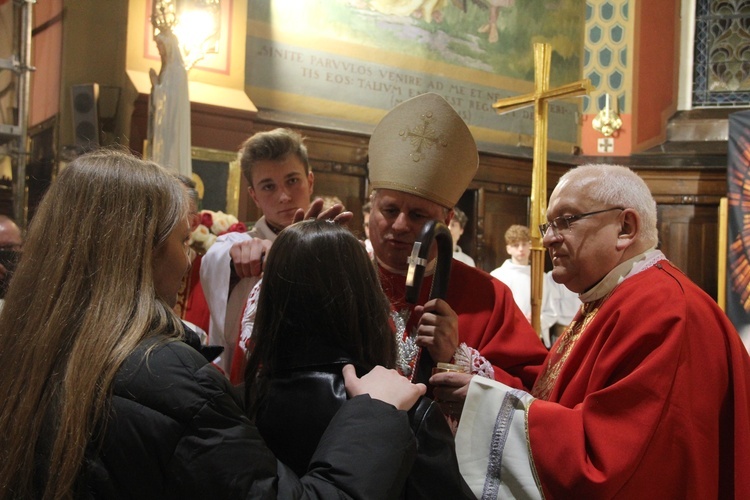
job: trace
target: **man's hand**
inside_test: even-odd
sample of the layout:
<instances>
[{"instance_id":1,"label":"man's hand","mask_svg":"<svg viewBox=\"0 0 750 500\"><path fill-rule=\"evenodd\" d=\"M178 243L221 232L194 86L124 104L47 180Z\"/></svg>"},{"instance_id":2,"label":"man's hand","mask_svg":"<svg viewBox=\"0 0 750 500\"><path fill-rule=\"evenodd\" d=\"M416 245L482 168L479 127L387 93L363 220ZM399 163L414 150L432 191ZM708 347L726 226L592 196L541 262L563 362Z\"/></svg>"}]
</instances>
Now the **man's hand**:
<instances>
[{"instance_id":1,"label":"man's hand","mask_svg":"<svg viewBox=\"0 0 750 500\"><path fill-rule=\"evenodd\" d=\"M263 269L263 262L267 253L271 247L272 241L259 238L253 238L249 240L234 243L230 249L230 255L237 275L241 278L260 276Z\"/></svg>"},{"instance_id":2,"label":"man's hand","mask_svg":"<svg viewBox=\"0 0 750 500\"><path fill-rule=\"evenodd\" d=\"M357 377L354 365L348 364L343 369L343 373L347 394L351 397L363 394L369 394L371 398L380 400L392 405L401 410L409 410L426 391L426 386L422 383L414 384L394 370L390 370L378 365L366 375L361 378Z\"/></svg>"},{"instance_id":3,"label":"man's hand","mask_svg":"<svg viewBox=\"0 0 750 500\"><path fill-rule=\"evenodd\" d=\"M299 222L306 219L329 219L341 225L345 225L349 223L353 217L353 213L349 211L345 211L345 207L341 204L336 204L323 212L324 199L318 198L311 203L306 212L301 209L298 209L293 219L293 223Z\"/></svg>"},{"instance_id":4,"label":"man's hand","mask_svg":"<svg viewBox=\"0 0 750 500\"><path fill-rule=\"evenodd\" d=\"M466 398L471 380L474 375L466 373L450 372L442 372L434 375L428 380L433 389L433 396L435 401L439 403L444 413L455 417L459 417L463 409L464 402Z\"/></svg>"},{"instance_id":5,"label":"man's hand","mask_svg":"<svg viewBox=\"0 0 750 500\"><path fill-rule=\"evenodd\" d=\"M435 362L450 362L459 344L458 329L458 317L454 310L443 299L434 299L429 301L423 306L416 306L414 312L421 315L418 325L416 343L420 346L427 349Z\"/></svg>"}]
</instances>

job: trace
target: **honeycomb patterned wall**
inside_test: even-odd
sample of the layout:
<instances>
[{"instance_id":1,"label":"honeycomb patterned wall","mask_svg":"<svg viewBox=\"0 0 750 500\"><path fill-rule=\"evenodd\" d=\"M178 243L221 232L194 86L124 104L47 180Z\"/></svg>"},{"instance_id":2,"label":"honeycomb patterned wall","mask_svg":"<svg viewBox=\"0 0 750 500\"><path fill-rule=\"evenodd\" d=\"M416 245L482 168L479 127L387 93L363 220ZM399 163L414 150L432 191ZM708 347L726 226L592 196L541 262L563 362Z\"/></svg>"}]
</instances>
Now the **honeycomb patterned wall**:
<instances>
[{"instance_id":1,"label":"honeycomb patterned wall","mask_svg":"<svg viewBox=\"0 0 750 500\"><path fill-rule=\"evenodd\" d=\"M584 76L590 80L594 88L590 96L584 98L583 109L584 114L595 114L605 107L607 93L617 101L616 108L619 113L630 113L630 91L632 87L632 65L631 60L633 28L631 18L632 0L588 0L586 6L584 65ZM611 106L615 108L615 102L611 100Z\"/></svg>"}]
</instances>

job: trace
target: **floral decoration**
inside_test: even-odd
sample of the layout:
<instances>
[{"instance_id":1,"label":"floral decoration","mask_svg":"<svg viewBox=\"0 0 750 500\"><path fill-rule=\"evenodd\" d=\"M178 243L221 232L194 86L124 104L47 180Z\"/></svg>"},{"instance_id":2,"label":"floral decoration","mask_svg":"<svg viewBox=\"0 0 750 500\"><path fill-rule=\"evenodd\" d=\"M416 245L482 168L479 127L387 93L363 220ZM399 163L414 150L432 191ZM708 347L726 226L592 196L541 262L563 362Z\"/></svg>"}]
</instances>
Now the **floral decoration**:
<instances>
[{"instance_id":1,"label":"floral decoration","mask_svg":"<svg viewBox=\"0 0 750 500\"><path fill-rule=\"evenodd\" d=\"M220 235L231 232L247 232L247 227L234 216L220 211L202 210L199 214L200 222L191 234L190 245L196 252L202 255L206 253Z\"/></svg>"}]
</instances>

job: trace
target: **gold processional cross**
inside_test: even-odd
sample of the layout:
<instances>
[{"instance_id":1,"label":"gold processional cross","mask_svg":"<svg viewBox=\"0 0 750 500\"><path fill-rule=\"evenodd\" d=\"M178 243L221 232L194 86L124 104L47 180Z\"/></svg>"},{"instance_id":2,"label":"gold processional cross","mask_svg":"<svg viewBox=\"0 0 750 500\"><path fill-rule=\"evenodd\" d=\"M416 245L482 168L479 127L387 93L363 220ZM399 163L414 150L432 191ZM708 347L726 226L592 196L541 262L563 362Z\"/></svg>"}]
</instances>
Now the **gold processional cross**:
<instances>
[{"instance_id":1,"label":"gold processional cross","mask_svg":"<svg viewBox=\"0 0 750 500\"><path fill-rule=\"evenodd\" d=\"M540 320L543 284L545 251L542 242L543 235L540 234L539 225L546 221L547 201L547 152L548 102L551 100L588 94L592 88L588 78L552 89L549 88L550 65L552 48L550 44L542 43L534 43L534 92L526 95L500 99L491 106L500 114L516 110L534 104L534 138L531 207L531 225L530 229L532 238L531 259L531 290L532 326L537 333L541 332Z\"/></svg>"}]
</instances>

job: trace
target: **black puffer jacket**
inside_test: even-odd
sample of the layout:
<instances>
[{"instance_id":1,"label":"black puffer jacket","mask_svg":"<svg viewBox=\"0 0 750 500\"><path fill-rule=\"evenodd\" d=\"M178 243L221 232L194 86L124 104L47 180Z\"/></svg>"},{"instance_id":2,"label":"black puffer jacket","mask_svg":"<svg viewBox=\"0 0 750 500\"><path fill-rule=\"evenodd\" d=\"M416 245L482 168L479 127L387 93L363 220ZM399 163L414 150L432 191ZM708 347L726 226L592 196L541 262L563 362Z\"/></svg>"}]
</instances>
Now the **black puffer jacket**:
<instances>
[{"instance_id":1,"label":"black puffer jacket","mask_svg":"<svg viewBox=\"0 0 750 500\"><path fill-rule=\"evenodd\" d=\"M144 342L125 362L115 381L111 411L99 450L93 441L89 448L83 483L90 494L97 498L177 499L294 498L394 498L401 489L414 459L415 441L405 412L365 396L354 398L337 412L314 455L314 465L301 480L288 468L277 461L245 414L225 377L192 347L181 341L164 342L162 337Z\"/></svg>"},{"instance_id":2,"label":"black puffer jacket","mask_svg":"<svg viewBox=\"0 0 750 500\"><path fill-rule=\"evenodd\" d=\"M336 348L316 345L284 360L285 370L269 378L266 394L259 403L255 421L266 443L278 458L299 474L316 465L315 451L328 425L347 400L342 373L343 365L355 364L347 355ZM423 397L409 413L412 429L417 438L417 457L405 486L398 498L415 499L452 499L475 498L461 476L458 468L453 436L443 414L435 402Z\"/></svg>"}]
</instances>

